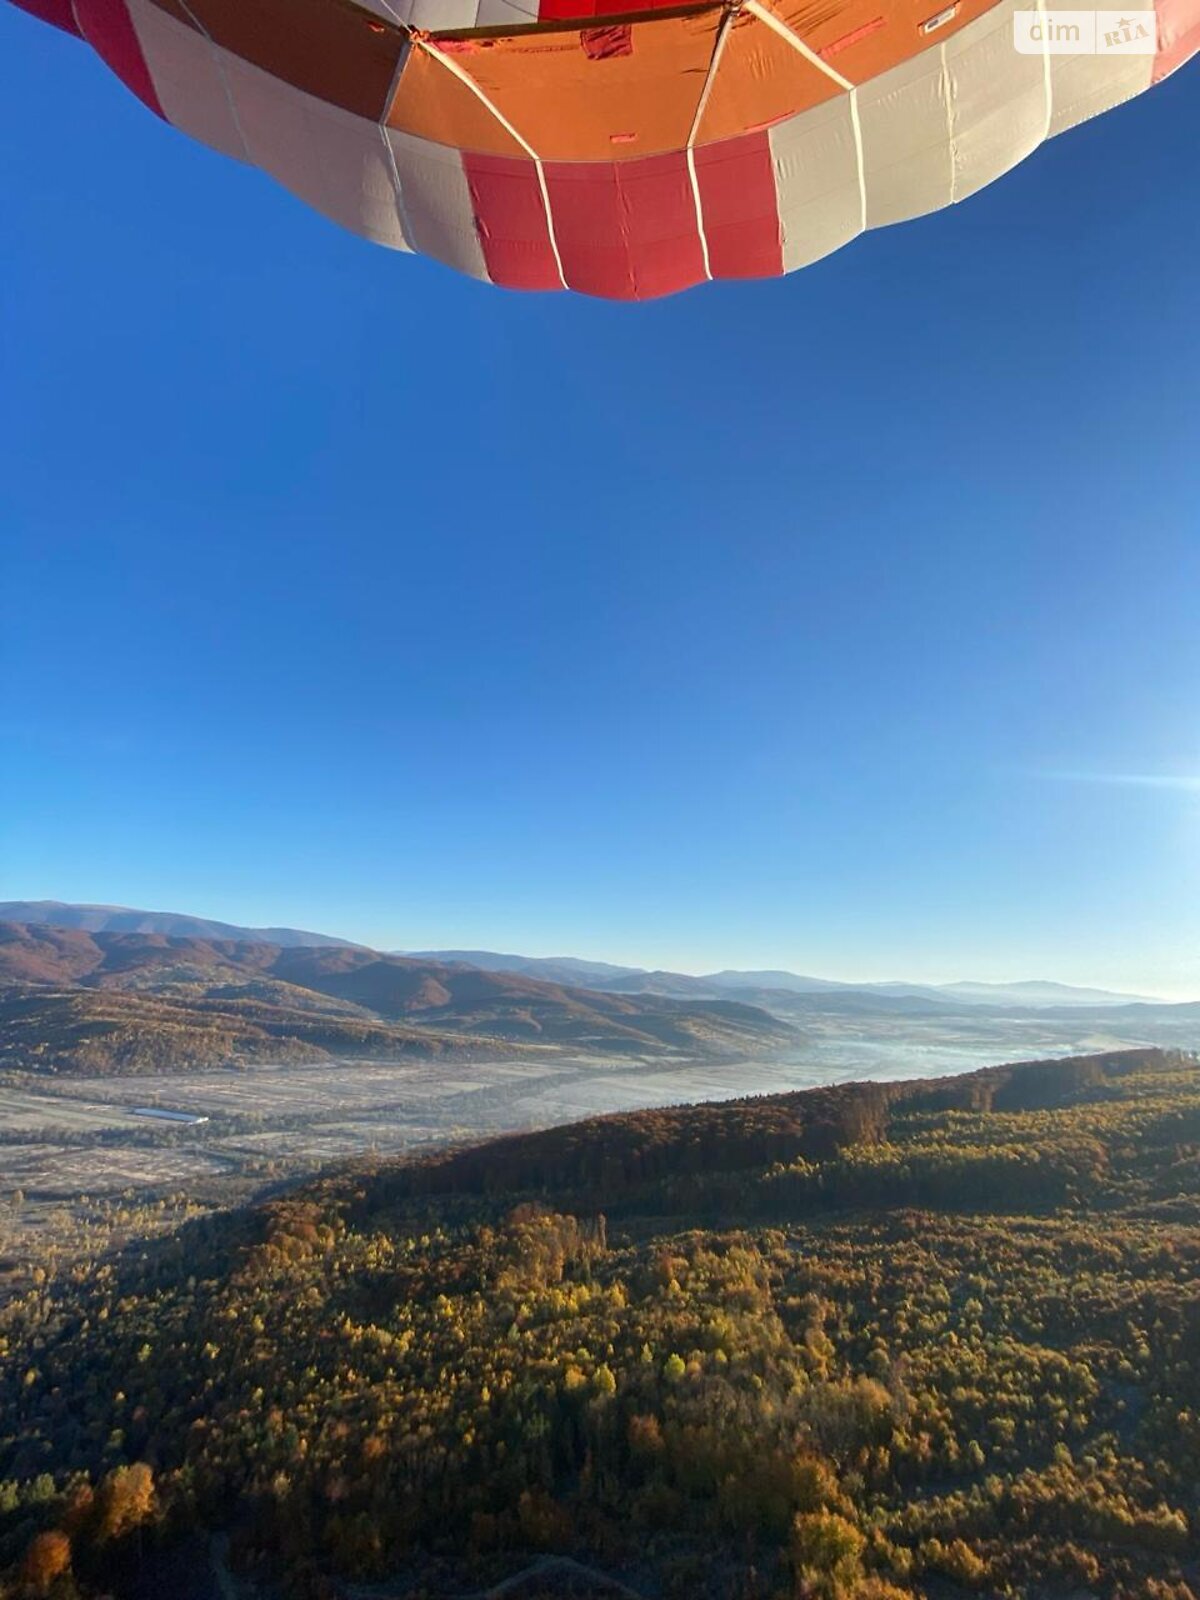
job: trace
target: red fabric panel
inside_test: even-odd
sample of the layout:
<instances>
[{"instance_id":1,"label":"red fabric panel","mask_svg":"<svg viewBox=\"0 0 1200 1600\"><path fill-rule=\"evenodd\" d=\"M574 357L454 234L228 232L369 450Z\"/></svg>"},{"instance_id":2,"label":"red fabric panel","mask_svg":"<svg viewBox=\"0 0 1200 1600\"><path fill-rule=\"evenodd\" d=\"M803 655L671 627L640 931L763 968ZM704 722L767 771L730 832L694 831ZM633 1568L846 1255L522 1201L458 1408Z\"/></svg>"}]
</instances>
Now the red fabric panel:
<instances>
[{"instance_id":1,"label":"red fabric panel","mask_svg":"<svg viewBox=\"0 0 1200 1600\"><path fill-rule=\"evenodd\" d=\"M1179 67L1200 49L1200 0L1157 0L1158 27L1160 44L1153 71L1153 81L1157 83Z\"/></svg>"},{"instance_id":2,"label":"red fabric panel","mask_svg":"<svg viewBox=\"0 0 1200 1600\"><path fill-rule=\"evenodd\" d=\"M160 117L164 114L124 0L74 0L74 11L79 32L132 92Z\"/></svg>"},{"instance_id":3,"label":"red fabric panel","mask_svg":"<svg viewBox=\"0 0 1200 1600\"><path fill-rule=\"evenodd\" d=\"M463 152L463 162L488 275L494 283L514 289L541 290L561 289L562 285L551 244L544 203L533 160Z\"/></svg>"},{"instance_id":4,"label":"red fabric panel","mask_svg":"<svg viewBox=\"0 0 1200 1600\"><path fill-rule=\"evenodd\" d=\"M681 0L540 0L538 15L539 21L584 20L599 16L611 16L615 13L624 16L671 8L678 9Z\"/></svg>"},{"instance_id":5,"label":"red fabric panel","mask_svg":"<svg viewBox=\"0 0 1200 1600\"><path fill-rule=\"evenodd\" d=\"M545 167L557 242L569 288L609 298L642 299L671 293L705 280L704 263L685 151L621 163L547 163Z\"/></svg>"},{"instance_id":6,"label":"red fabric panel","mask_svg":"<svg viewBox=\"0 0 1200 1600\"><path fill-rule=\"evenodd\" d=\"M779 276L783 271L782 243L776 184L768 132L764 130L695 149L694 156L710 265L713 278L737 278Z\"/></svg>"},{"instance_id":7,"label":"red fabric panel","mask_svg":"<svg viewBox=\"0 0 1200 1600\"><path fill-rule=\"evenodd\" d=\"M16 5L41 20L52 24L74 35L78 35L70 0L12 0Z\"/></svg>"}]
</instances>

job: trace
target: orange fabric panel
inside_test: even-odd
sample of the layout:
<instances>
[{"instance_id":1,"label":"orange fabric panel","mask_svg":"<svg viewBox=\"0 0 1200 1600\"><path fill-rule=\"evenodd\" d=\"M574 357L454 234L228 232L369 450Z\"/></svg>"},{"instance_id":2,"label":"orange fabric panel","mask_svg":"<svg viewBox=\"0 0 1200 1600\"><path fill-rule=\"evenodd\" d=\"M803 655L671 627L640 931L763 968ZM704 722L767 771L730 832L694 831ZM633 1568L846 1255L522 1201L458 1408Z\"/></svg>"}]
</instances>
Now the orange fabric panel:
<instances>
[{"instance_id":1,"label":"orange fabric panel","mask_svg":"<svg viewBox=\"0 0 1200 1600\"><path fill-rule=\"evenodd\" d=\"M431 54L432 47L417 45L411 49L386 120L389 127L446 145L486 155L529 158L526 152L476 94L445 65ZM460 67L465 64L460 50L447 57Z\"/></svg>"},{"instance_id":2,"label":"orange fabric panel","mask_svg":"<svg viewBox=\"0 0 1200 1600\"><path fill-rule=\"evenodd\" d=\"M844 91L785 40L750 13L744 13L730 26L698 134L698 143L705 144L732 138L769 126Z\"/></svg>"},{"instance_id":3,"label":"orange fabric panel","mask_svg":"<svg viewBox=\"0 0 1200 1600\"><path fill-rule=\"evenodd\" d=\"M559 28L441 42L434 46L448 52L542 159L556 161L624 161L685 147L713 52L722 10L714 6L703 12L643 21L630 26L629 50L598 54L585 47L584 30ZM390 125L418 135L471 150L502 153L493 133L487 136L458 100L452 112L427 68L451 77L437 62L418 68L419 50L414 50L403 72L389 118Z\"/></svg>"},{"instance_id":4,"label":"orange fabric panel","mask_svg":"<svg viewBox=\"0 0 1200 1600\"><path fill-rule=\"evenodd\" d=\"M799 36L807 46L850 82L860 84L936 45L991 8L996 0L960 0L954 16L926 35L921 26L945 10L950 0L821 0L762 0L763 4Z\"/></svg>"}]
</instances>

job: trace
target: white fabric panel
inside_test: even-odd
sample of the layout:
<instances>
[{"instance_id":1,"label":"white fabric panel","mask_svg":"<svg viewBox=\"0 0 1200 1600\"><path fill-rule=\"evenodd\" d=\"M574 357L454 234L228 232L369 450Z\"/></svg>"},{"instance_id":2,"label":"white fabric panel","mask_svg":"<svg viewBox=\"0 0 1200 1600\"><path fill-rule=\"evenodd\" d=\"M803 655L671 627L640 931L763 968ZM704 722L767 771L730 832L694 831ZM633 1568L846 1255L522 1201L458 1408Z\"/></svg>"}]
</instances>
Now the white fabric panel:
<instances>
[{"instance_id":1,"label":"white fabric panel","mask_svg":"<svg viewBox=\"0 0 1200 1600\"><path fill-rule=\"evenodd\" d=\"M394 155L406 231L414 249L476 278L489 280L460 151L396 130L388 129L384 131Z\"/></svg>"},{"instance_id":2,"label":"white fabric panel","mask_svg":"<svg viewBox=\"0 0 1200 1600\"><path fill-rule=\"evenodd\" d=\"M1053 109L1050 135L1061 133L1130 99L1152 86L1153 56L1062 55L1051 58Z\"/></svg>"},{"instance_id":3,"label":"white fabric panel","mask_svg":"<svg viewBox=\"0 0 1200 1600\"><path fill-rule=\"evenodd\" d=\"M1154 65L1153 56L1127 55L1063 55L1050 56L1052 99L1051 135L1062 132L1110 109L1150 87ZM1094 8L1083 6L1081 0L1054 0L1052 9L1063 11ZM1148 0L1138 0L1139 8Z\"/></svg>"},{"instance_id":4,"label":"white fabric panel","mask_svg":"<svg viewBox=\"0 0 1200 1600\"><path fill-rule=\"evenodd\" d=\"M393 248L408 249L390 156L379 125L303 92L227 52L219 51L222 67L250 159L313 208L348 229Z\"/></svg>"},{"instance_id":5,"label":"white fabric panel","mask_svg":"<svg viewBox=\"0 0 1200 1600\"><path fill-rule=\"evenodd\" d=\"M478 26L489 26L501 24L511 24L518 25L536 21L538 9L537 0L480 0Z\"/></svg>"},{"instance_id":6,"label":"white fabric panel","mask_svg":"<svg viewBox=\"0 0 1200 1600\"><path fill-rule=\"evenodd\" d=\"M807 265L846 244L861 231L862 207L857 145L850 94L843 94L773 127L769 134L778 199L785 273Z\"/></svg>"},{"instance_id":7,"label":"white fabric panel","mask_svg":"<svg viewBox=\"0 0 1200 1600\"><path fill-rule=\"evenodd\" d=\"M518 26L529 25L537 20L538 0L354 0L360 7L384 18L432 31L444 31L481 26L506 25Z\"/></svg>"},{"instance_id":8,"label":"white fabric panel","mask_svg":"<svg viewBox=\"0 0 1200 1600\"><path fill-rule=\"evenodd\" d=\"M1047 57L1023 54L1015 48L1013 14L1017 8L1028 9L1028 0L1003 0L942 44L941 51L949 85L954 167L953 199L961 200L1000 177L1033 151L1048 136L1051 110Z\"/></svg>"},{"instance_id":9,"label":"white fabric panel","mask_svg":"<svg viewBox=\"0 0 1200 1600\"><path fill-rule=\"evenodd\" d=\"M867 198L867 227L877 227L919 216L949 204L954 194L954 166L949 141L949 110L946 95L948 82L940 50L935 47L859 86L858 98Z\"/></svg>"},{"instance_id":10,"label":"white fabric panel","mask_svg":"<svg viewBox=\"0 0 1200 1600\"><path fill-rule=\"evenodd\" d=\"M1154 59L1144 56L1105 57L1024 55L1014 48L1013 11L1030 8L1030 0L1003 0L943 42L858 87L857 98L865 189L866 225L873 228L916 217L972 195L1020 162L1052 133L1099 113L1150 86ZM826 251L804 252L800 237L811 225L799 209L812 203L804 182L810 167L806 142L816 148L826 131L817 127L830 108L823 106L800 115L773 131L787 270ZM778 155L786 147L797 152L792 162L781 164ZM1083 0L1069 0L1055 9L1080 9ZM790 233L788 208L794 211Z\"/></svg>"},{"instance_id":11,"label":"white fabric panel","mask_svg":"<svg viewBox=\"0 0 1200 1600\"><path fill-rule=\"evenodd\" d=\"M188 26L177 21L148 0L127 0L128 10L160 102L168 121L181 131L224 154L251 161L235 117L217 53L208 40Z\"/></svg>"},{"instance_id":12,"label":"white fabric panel","mask_svg":"<svg viewBox=\"0 0 1200 1600\"><path fill-rule=\"evenodd\" d=\"M379 126L300 91L210 43L207 38L168 16L147 0L128 0L130 15L168 122L205 144L262 168L298 197L340 225L381 244L407 250L390 155Z\"/></svg>"}]
</instances>

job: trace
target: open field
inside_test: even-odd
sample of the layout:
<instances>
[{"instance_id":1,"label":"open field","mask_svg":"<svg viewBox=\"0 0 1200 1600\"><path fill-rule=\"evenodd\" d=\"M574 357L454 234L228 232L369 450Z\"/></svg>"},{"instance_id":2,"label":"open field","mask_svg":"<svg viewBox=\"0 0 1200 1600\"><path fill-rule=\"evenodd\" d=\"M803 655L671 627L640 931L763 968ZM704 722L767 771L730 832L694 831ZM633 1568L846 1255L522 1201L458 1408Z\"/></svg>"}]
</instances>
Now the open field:
<instances>
[{"instance_id":1,"label":"open field","mask_svg":"<svg viewBox=\"0 0 1200 1600\"><path fill-rule=\"evenodd\" d=\"M5 1087L0 1093L0 1137L30 1135L56 1130L74 1133L86 1133L128 1125L131 1114L121 1106L94 1100L86 1096L68 1098L35 1090L24 1091L16 1087Z\"/></svg>"},{"instance_id":2,"label":"open field","mask_svg":"<svg viewBox=\"0 0 1200 1600\"><path fill-rule=\"evenodd\" d=\"M6 1184L23 1192L28 1200L72 1200L81 1196L172 1192L189 1188L202 1178L222 1178L230 1168L219 1156L202 1150L157 1149L122 1146L94 1148L49 1145L17 1146L3 1148Z\"/></svg>"}]
</instances>

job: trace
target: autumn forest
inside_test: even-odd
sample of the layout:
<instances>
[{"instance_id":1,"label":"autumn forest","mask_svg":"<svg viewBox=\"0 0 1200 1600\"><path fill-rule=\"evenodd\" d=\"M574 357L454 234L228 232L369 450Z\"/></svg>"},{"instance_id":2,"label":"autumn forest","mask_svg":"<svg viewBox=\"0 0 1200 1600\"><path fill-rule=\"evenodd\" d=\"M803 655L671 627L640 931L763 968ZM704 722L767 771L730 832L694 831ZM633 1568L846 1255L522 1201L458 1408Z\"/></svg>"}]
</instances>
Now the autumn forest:
<instances>
[{"instance_id":1,"label":"autumn forest","mask_svg":"<svg viewBox=\"0 0 1200 1600\"><path fill-rule=\"evenodd\" d=\"M1147 1050L991 1069L946 1081L853 1086L604 1119L409 1161L356 1166L37 1282L6 1306L1 1327L0 1559L5 1597L250 1597L631 1596L652 1600L949 1600L966 1594L1192 1600L1200 1543L1200 1068L1183 1053Z\"/></svg>"}]
</instances>

